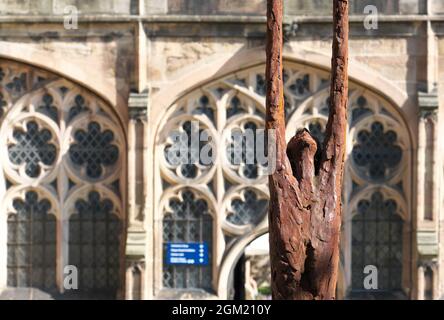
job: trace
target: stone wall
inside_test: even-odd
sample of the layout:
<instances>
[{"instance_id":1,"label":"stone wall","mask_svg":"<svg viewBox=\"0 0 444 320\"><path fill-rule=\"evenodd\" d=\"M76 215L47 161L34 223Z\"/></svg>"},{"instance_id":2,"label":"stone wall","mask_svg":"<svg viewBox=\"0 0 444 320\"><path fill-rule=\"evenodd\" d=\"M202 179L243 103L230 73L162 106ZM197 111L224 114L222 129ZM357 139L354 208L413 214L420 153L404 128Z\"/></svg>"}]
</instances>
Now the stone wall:
<instances>
[{"instance_id":1,"label":"stone wall","mask_svg":"<svg viewBox=\"0 0 444 320\"><path fill-rule=\"evenodd\" d=\"M125 123L128 110L128 97L131 92L149 92L149 104L146 133L153 140L159 114L168 108L174 100L184 94L192 87L229 73L244 69L253 63L260 64L264 62L265 28L265 0L146 0L142 3L134 0L93 1L89 0L2 0L0 4L0 18L8 21L0 24L0 56L17 60L46 69L73 80L103 97L115 107ZM429 80L428 67L436 62L437 80L444 78L444 18L426 21L424 0L353 0L351 10L354 14L362 14L365 5L374 4L387 16L382 17L376 30L366 30L360 17L354 17L351 23L350 58L353 80L391 100L402 101L398 107L409 127L415 153L418 139L418 86ZM323 58L321 68L328 70L331 48L331 0L287 0L285 12L289 15L305 15L307 19L300 19L297 29L285 46L284 55L303 64L316 65ZM63 10L68 5L75 5L81 13L78 30L66 30L63 26ZM152 182L152 166L142 170L139 162L136 175ZM432 14L444 14L443 0L433 0L431 8ZM152 202L136 204L143 208L147 220L152 219ZM151 267L146 270L145 297L149 297L150 287ZM147 163L152 163L153 145L143 141L147 154ZM439 102L444 101L444 83L439 81ZM416 216L415 199L411 198L411 215ZM442 120L444 113L440 111L439 131L443 129ZM440 263L440 274L444 275L444 263ZM434 34L428 38L428 23ZM444 237L444 222L441 223L441 238ZM147 265L155 258L146 255ZM430 43L436 40L436 53ZM441 246L441 255L444 262L444 246ZM417 274L412 274L414 289ZM416 168L410 174L416 179ZM414 184L411 189L414 196L416 189ZM130 16L139 13L145 17ZM444 192L438 201L443 202ZM148 242L144 244L147 248L152 244ZM137 84L146 83L146 88ZM390 91L384 88L389 83ZM417 165L414 157L412 166ZM144 190L148 194L154 190ZM444 213L439 219L444 221ZM444 281L441 286L444 293ZM440 156L444 151L439 149Z\"/></svg>"},{"instance_id":2,"label":"stone wall","mask_svg":"<svg viewBox=\"0 0 444 320\"><path fill-rule=\"evenodd\" d=\"M42 0L38 1L32 0L3 0L0 4L0 14L37 15L43 15L62 14L65 7L74 6L83 14L96 14L125 15L138 14L141 10L145 10L144 14L200 15L265 15L266 7L266 0L139 0ZM381 14L418 14L426 12L425 1L421 0L353 0L350 11L354 14L362 14L366 5L375 5ZM331 0L285 0L286 14L291 15L329 15L331 11ZM432 0L432 11L439 14L444 14L444 6L441 0Z\"/></svg>"}]
</instances>

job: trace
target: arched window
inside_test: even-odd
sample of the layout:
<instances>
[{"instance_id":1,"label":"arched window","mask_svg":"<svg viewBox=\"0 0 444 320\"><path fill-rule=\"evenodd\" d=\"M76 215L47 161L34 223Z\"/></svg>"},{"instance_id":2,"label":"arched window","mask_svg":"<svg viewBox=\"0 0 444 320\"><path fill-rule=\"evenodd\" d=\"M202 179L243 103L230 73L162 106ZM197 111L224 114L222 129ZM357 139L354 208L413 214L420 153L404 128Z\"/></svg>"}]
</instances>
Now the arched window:
<instances>
[{"instance_id":1,"label":"arched window","mask_svg":"<svg viewBox=\"0 0 444 320\"><path fill-rule=\"evenodd\" d=\"M0 240L0 254L7 251L7 266L1 266L0 287L29 287L38 288L51 294L72 293L62 285L64 266L72 265L77 268L79 277L78 293L84 292L93 297L101 297L105 290L109 298L116 297L120 282L120 257L123 252L122 233L125 219L123 214L124 184L125 141L119 119L105 102L90 92L71 82L41 70L6 60L0 60L0 140L5 156L0 159L2 174L0 193L4 210L8 212L7 231L7 241Z\"/></svg>"},{"instance_id":2,"label":"arched window","mask_svg":"<svg viewBox=\"0 0 444 320\"><path fill-rule=\"evenodd\" d=\"M213 265L218 266L233 248L232 244L255 231L266 222L268 202L268 164L258 148L265 140L263 133L264 126L266 85L263 65L258 65L220 78L203 85L179 99L167 109L159 125L155 142L156 166L154 203L160 203L155 209L155 230L162 230L161 220L165 228L165 219L171 212L167 204L172 199L181 199L176 192L185 188L205 200L209 208L214 208L212 248ZM402 219L403 236L399 239L404 262L410 243L404 244L405 229L408 225L410 205L408 192L410 187L410 140L404 123L397 110L382 98L352 82L350 86L349 103L348 149L346 156L346 170L343 194L344 203L343 246L342 259L345 283L342 288L352 288L352 252L361 250L365 245L353 246L351 217L358 202L366 200L365 195L383 185L391 196L384 201L396 199L396 211ZM302 127L306 127L319 142L323 142L329 111L329 73L306 66L285 62L283 72L287 142ZM203 134L204 138L195 146L196 154L206 153L210 148L215 161L210 163L196 161L192 164L177 165L178 154L174 154L174 132L191 132L193 122L197 136ZM166 271L163 259L155 268L154 278L155 296L164 287L174 286L171 281L166 285L165 278L174 282L172 274ZM382 265L382 273L395 270L395 265ZM156 251L166 253L162 248L163 242L156 238ZM400 274L407 273L410 266L402 262ZM387 288L409 286L397 278L396 284ZM234 152L240 140L240 152ZM192 159L192 155L186 153L183 158ZM213 268L213 280L218 268ZM369 242L366 246L373 246L375 242ZM191 145L190 141L181 142Z\"/></svg>"}]
</instances>

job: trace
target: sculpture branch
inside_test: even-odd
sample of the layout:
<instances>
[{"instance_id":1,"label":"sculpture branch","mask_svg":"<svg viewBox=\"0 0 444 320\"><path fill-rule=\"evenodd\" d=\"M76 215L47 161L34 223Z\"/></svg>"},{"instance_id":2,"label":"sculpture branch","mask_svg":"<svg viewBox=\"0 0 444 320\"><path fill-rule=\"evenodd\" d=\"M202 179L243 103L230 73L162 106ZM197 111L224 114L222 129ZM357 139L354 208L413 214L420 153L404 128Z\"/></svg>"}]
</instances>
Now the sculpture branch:
<instances>
[{"instance_id":1,"label":"sculpture branch","mask_svg":"<svg viewBox=\"0 0 444 320\"><path fill-rule=\"evenodd\" d=\"M270 200L269 219L270 241L270 254L272 277L272 293L274 299L334 299L335 295L338 265L341 216L341 192L345 146L346 110L348 91L347 67L348 63L348 0L334 0L334 27L330 111L325 140L321 153L321 161L317 161L316 156L320 147L307 130L299 130L286 147L285 138L285 125L282 68L282 0L268 0L267 13L267 64L266 68L267 90L266 104L267 108L266 128L273 131L276 154L276 171L269 176Z\"/></svg>"}]
</instances>

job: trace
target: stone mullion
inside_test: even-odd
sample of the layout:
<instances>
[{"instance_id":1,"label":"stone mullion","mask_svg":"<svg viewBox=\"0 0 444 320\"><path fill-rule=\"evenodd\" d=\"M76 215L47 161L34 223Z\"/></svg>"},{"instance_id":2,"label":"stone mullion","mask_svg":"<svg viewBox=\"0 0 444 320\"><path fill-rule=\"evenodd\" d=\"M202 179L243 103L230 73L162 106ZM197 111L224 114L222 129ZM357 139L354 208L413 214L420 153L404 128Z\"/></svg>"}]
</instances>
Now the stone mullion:
<instances>
[{"instance_id":1,"label":"stone mullion","mask_svg":"<svg viewBox=\"0 0 444 320\"><path fill-rule=\"evenodd\" d=\"M221 232L222 217L220 208L222 208L223 198L226 191L225 187L223 169L223 165L224 141L223 134L226 122L226 117L225 113L227 102L227 95L224 95L223 98L215 101L215 121L214 125L219 136L220 142L215 146L217 149L217 157L214 164L216 167L214 179L215 179L215 192L216 202L215 215L212 222L213 226L211 247L207 248L212 251L211 258L213 260L211 264L212 268L212 284L213 288L217 288L217 277L218 267L222 260L225 246L223 234Z\"/></svg>"},{"instance_id":2,"label":"stone mullion","mask_svg":"<svg viewBox=\"0 0 444 320\"><path fill-rule=\"evenodd\" d=\"M417 245L417 260L422 264L429 264L434 263L438 260L439 254L438 240L439 220L438 213L439 209L438 192L439 165L438 152L438 138L437 129L438 121L437 117L438 99L436 89L429 92L418 91L419 114L418 135L417 166L417 217L416 221L417 225L416 231ZM417 263L417 290L416 295L417 299L424 299L424 269ZM434 279L438 274L434 272Z\"/></svg>"},{"instance_id":3,"label":"stone mullion","mask_svg":"<svg viewBox=\"0 0 444 320\"><path fill-rule=\"evenodd\" d=\"M146 210L145 206L146 192L146 173L147 161L146 156L147 126L147 112L148 94L145 93L141 94L131 94L128 102L129 110L128 137L128 162L127 166L128 174L127 186L128 190L127 206L128 214L127 239L125 251L126 259L135 263L140 263L145 261L145 253L146 249L145 245L146 234L143 223ZM134 287L131 266L126 265L126 274L125 279L130 282L126 284L126 288L125 295L127 299L132 299L132 293L130 289ZM137 181L142 174L143 196L138 197ZM142 126L143 137L137 134L138 126ZM152 278L152 275L144 275L140 279ZM143 268L142 274L151 269L149 268ZM143 282L141 286L143 293L145 287ZM138 148L142 141L143 148ZM142 168L141 172L137 171ZM137 163L140 161L144 163Z\"/></svg>"},{"instance_id":4,"label":"stone mullion","mask_svg":"<svg viewBox=\"0 0 444 320\"><path fill-rule=\"evenodd\" d=\"M417 270L417 294L416 298L419 300L426 300L425 292L426 286L425 277L425 273L429 267L432 272L432 299L438 299L440 295L439 285L438 270L439 269L437 261L431 261L427 259L418 261Z\"/></svg>"},{"instance_id":5,"label":"stone mullion","mask_svg":"<svg viewBox=\"0 0 444 320\"><path fill-rule=\"evenodd\" d=\"M137 119L130 119L128 127L128 216L129 226L133 226L136 215L136 186L135 182L136 174L136 125Z\"/></svg>"},{"instance_id":6,"label":"stone mullion","mask_svg":"<svg viewBox=\"0 0 444 320\"><path fill-rule=\"evenodd\" d=\"M65 204L69 190L69 177L65 167L69 163L61 162L56 169L59 173L56 178L57 182L56 184L57 188L57 198L59 202L59 212L56 212L56 267L57 285L59 292L64 293L64 266L70 264L69 257L69 220L70 216ZM60 109L61 117L59 128L60 137L64 137L65 134L70 126L65 120L66 116L62 110L64 110L61 105ZM62 145L64 144L58 146L58 152L68 152L70 145ZM63 143L63 139L59 139L62 143ZM78 268L81 266L75 266Z\"/></svg>"}]
</instances>

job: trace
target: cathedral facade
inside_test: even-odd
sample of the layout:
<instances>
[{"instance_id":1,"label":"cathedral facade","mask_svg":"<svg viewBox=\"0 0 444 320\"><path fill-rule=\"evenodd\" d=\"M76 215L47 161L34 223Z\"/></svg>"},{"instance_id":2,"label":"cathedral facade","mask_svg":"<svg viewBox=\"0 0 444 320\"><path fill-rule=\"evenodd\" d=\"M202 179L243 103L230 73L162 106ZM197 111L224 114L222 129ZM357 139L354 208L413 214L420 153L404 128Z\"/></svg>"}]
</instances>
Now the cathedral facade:
<instances>
[{"instance_id":1,"label":"cathedral facade","mask_svg":"<svg viewBox=\"0 0 444 320\"><path fill-rule=\"evenodd\" d=\"M33 289L48 298L187 299L260 299L269 296L269 265L267 247L268 180L261 162L233 161L227 131L263 130L265 113L265 72L266 0L73 0L7 1L0 2L0 149L0 296L4 298L27 298ZM350 82L346 160L343 191L343 213L340 270L337 293L339 299L439 299L444 293L444 169L442 145L444 89L444 4L439 0L351 0L350 5ZM322 140L328 116L329 77L332 29L331 0L285 1L284 90L288 141L300 127L308 129L318 140ZM198 162L183 164L166 157L173 143L171 132L190 132L194 122L209 134L217 161L210 165ZM205 264L172 264L167 257L172 243L205 243ZM377 268L377 288L367 289L364 282L369 265ZM66 278L74 265L78 288L66 286Z\"/></svg>"}]
</instances>

